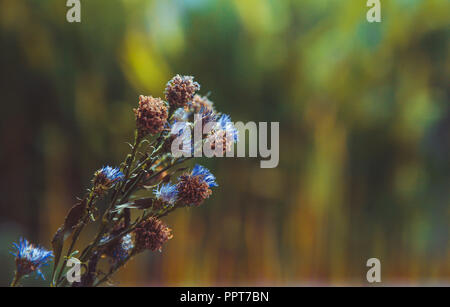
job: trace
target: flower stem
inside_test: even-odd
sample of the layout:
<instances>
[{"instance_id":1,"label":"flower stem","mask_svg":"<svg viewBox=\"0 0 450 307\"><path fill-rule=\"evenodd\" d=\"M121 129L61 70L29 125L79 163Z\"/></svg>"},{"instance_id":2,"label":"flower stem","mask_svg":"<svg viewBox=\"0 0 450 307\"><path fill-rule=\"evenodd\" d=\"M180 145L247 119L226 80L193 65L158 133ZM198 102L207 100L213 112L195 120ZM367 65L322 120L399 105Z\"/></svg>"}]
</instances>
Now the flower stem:
<instances>
[{"instance_id":1,"label":"flower stem","mask_svg":"<svg viewBox=\"0 0 450 307\"><path fill-rule=\"evenodd\" d=\"M21 278L22 278L22 274L20 274L16 271L15 275L10 285L10 287L14 287L18 286L18 284Z\"/></svg>"},{"instance_id":2,"label":"flower stem","mask_svg":"<svg viewBox=\"0 0 450 307\"><path fill-rule=\"evenodd\" d=\"M137 149L141 143L142 139L137 131L135 133L135 138L131 154L126 158L125 175L123 182L115 192L112 200L109 207L104 213L102 219L102 224L98 233L94 240L83 252L80 259L82 262L87 260L90 258L93 248L95 248L105 232L107 231L109 224L109 219L108 215L112 209L113 209L119 195L122 191L128 180L130 175L130 170L135 159L136 153L137 153Z\"/></svg>"}]
</instances>

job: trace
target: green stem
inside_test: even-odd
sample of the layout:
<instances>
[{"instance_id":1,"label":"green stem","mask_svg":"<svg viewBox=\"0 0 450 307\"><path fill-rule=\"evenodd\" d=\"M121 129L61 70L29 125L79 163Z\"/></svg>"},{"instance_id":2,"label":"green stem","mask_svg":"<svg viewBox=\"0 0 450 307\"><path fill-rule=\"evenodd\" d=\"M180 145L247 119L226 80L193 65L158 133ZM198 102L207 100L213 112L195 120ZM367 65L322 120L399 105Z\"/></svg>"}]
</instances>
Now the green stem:
<instances>
[{"instance_id":1,"label":"green stem","mask_svg":"<svg viewBox=\"0 0 450 307\"><path fill-rule=\"evenodd\" d=\"M111 276L120 268L130 259L134 256L134 254L136 253L132 252L124 259L118 264L113 268L111 269L109 273L108 273L101 279L94 284L93 287L96 287L108 280L110 276Z\"/></svg>"},{"instance_id":2,"label":"green stem","mask_svg":"<svg viewBox=\"0 0 450 307\"><path fill-rule=\"evenodd\" d=\"M86 207L86 211L83 216L81 220L81 224L76 228L74 235L73 233L71 244L66 254L66 256L60 269L57 275L56 282L57 286L61 281L61 277L68 260L68 258L71 254L80 235L84 227L87 223L89 219L90 208L96 194L95 194L94 190L92 190L89 195L88 200Z\"/></svg>"},{"instance_id":3,"label":"green stem","mask_svg":"<svg viewBox=\"0 0 450 307\"><path fill-rule=\"evenodd\" d=\"M82 254L80 261L84 261L90 257L92 250L98 243L108 228L109 224L108 215L115 204L119 195L126 184L129 178L130 174L130 170L134 162L137 150L142 140L139 136L139 134L136 130L134 143L131 154L127 157L125 175L124 179L120 185L120 186L115 192L113 198L110 205L103 215L102 220L102 225L97 235L92 244L89 245Z\"/></svg>"},{"instance_id":4,"label":"green stem","mask_svg":"<svg viewBox=\"0 0 450 307\"><path fill-rule=\"evenodd\" d=\"M23 275L21 273L20 275L18 271L16 271L15 275L10 285L10 287L16 287L18 284Z\"/></svg>"},{"instance_id":5,"label":"green stem","mask_svg":"<svg viewBox=\"0 0 450 307\"><path fill-rule=\"evenodd\" d=\"M123 260L113 269L101 279L92 286L96 287L108 280L111 275L112 275L120 268L129 260L135 255L135 251L134 251ZM174 206L155 216L159 218L160 218L167 215L171 212L178 208L177 206ZM135 225L126 231L122 234L118 235L118 237L120 237L132 231L136 227L138 223L135 224ZM142 218L142 220L146 219L148 216Z\"/></svg>"}]
</instances>

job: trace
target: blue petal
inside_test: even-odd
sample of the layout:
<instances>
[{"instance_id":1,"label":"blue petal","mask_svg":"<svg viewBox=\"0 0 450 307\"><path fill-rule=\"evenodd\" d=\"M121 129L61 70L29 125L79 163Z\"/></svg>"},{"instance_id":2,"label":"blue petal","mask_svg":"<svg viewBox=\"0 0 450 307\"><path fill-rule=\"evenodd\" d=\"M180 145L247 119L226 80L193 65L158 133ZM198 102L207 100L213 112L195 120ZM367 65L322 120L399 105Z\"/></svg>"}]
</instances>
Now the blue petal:
<instances>
[{"instance_id":1,"label":"blue petal","mask_svg":"<svg viewBox=\"0 0 450 307\"><path fill-rule=\"evenodd\" d=\"M202 176L204 181L208 184L209 187L217 187L218 185L215 180L216 180L215 176L207 169L204 167L200 165L196 164L193 169L191 173L192 176L198 176L198 175Z\"/></svg>"}]
</instances>

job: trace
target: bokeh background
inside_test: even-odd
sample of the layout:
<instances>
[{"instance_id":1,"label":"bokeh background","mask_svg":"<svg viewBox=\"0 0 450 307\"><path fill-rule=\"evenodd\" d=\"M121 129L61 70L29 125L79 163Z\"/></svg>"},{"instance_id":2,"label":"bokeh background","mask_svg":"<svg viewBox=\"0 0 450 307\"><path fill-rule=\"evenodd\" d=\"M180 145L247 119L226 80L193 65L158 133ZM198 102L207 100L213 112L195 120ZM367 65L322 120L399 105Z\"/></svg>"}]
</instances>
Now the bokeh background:
<instances>
[{"instance_id":1,"label":"bokeh background","mask_svg":"<svg viewBox=\"0 0 450 307\"><path fill-rule=\"evenodd\" d=\"M366 1L195 0L183 1L154 0L82 0L81 23L67 23L64 0L0 0L0 100L0 283L7 286L13 274L14 262L10 252L12 242L23 236L50 248L50 240L77 196L83 195L95 170L105 164L119 164L127 152L134 128L132 108L136 106L140 94L162 96L165 84L175 73L193 74L220 110L230 114L235 121L280 121L280 163L276 169L261 169L257 158L200 160L215 173L220 186L209 200L196 210L180 210L164 219L174 230L174 236L161 253L147 253L139 256L115 277L119 285L366 285L367 259L374 257L381 259L383 284L450 284L449 210L450 198L449 20L450 2L446 0L410 0L382 1L382 23L366 22ZM48 283L30 278L25 285L44 285ZM91 228L81 242L88 242L95 229Z\"/></svg>"}]
</instances>

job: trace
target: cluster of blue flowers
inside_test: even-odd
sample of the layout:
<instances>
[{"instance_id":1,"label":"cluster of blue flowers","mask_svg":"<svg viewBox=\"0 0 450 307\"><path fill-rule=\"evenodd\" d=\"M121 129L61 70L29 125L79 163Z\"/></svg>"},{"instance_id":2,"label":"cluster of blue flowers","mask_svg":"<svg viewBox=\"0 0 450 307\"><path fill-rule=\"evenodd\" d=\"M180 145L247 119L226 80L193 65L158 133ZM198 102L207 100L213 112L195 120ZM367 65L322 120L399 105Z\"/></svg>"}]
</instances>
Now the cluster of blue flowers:
<instances>
[{"instance_id":1,"label":"cluster of blue flowers","mask_svg":"<svg viewBox=\"0 0 450 307\"><path fill-rule=\"evenodd\" d=\"M70 210L62 227L59 228L52 242L56 249L55 263L52 278L53 286L63 286L67 284L62 277L65 267L59 263L61 259L68 259L73 253L73 248L84 226L90 221L95 221L98 201L103 200L111 202L102 219L103 224L93 243L82 251L80 260L86 265L87 269L81 282L80 286L96 286L107 280L108 276L96 280L98 276L97 265L99 260L107 256L110 263L110 275L133 256L145 250L161 250L162 245L172 238L172 231L159 219L176 208L198 206L212 194L211 188L218 186L215 176L205 167L196 164L190 172L185 172L178 177L176 183L160 183L154 190L154 198L143 198L141 207L137 199L130 199L138 189L154 186L159 174L178 164L186 160L176 160L179 156L192 157L198 148L202 150L204 144L210 143L211 149L215 148L229 150L238 139L238 134L229 115L216 112L213 104L207 97L196 94L200 87L193 77L177 75L166 84L165 99L139 95L139 106L134 111L136 122L135 141L132 150L123 163L122 168L106 165L96 171L92 179L92 185L82 200ZM35 272L44 279L41 268L49 263L54 257L52 252L30 243L22 237L19 242L13 244L15 250L16 274L11 285L17 286L21 278ZM135 225L131 223L131 208L150 208L150 204L155 206L143 213L142 220L137 219ZM65 241L71 233L72 242L64 258L61 252ZM180 156L171 151L174 140L182 147ZM104 197L116 184L116 188L111 199ZM153 152L140 152L149 148L153 148ZM150 146L139 146L148 140ZM163 169L158 173L153 172L159 167ZM192 137L193 131L200 135ZM145 139L148 135L154 139Z\"/></svg>"}]
</instances>

